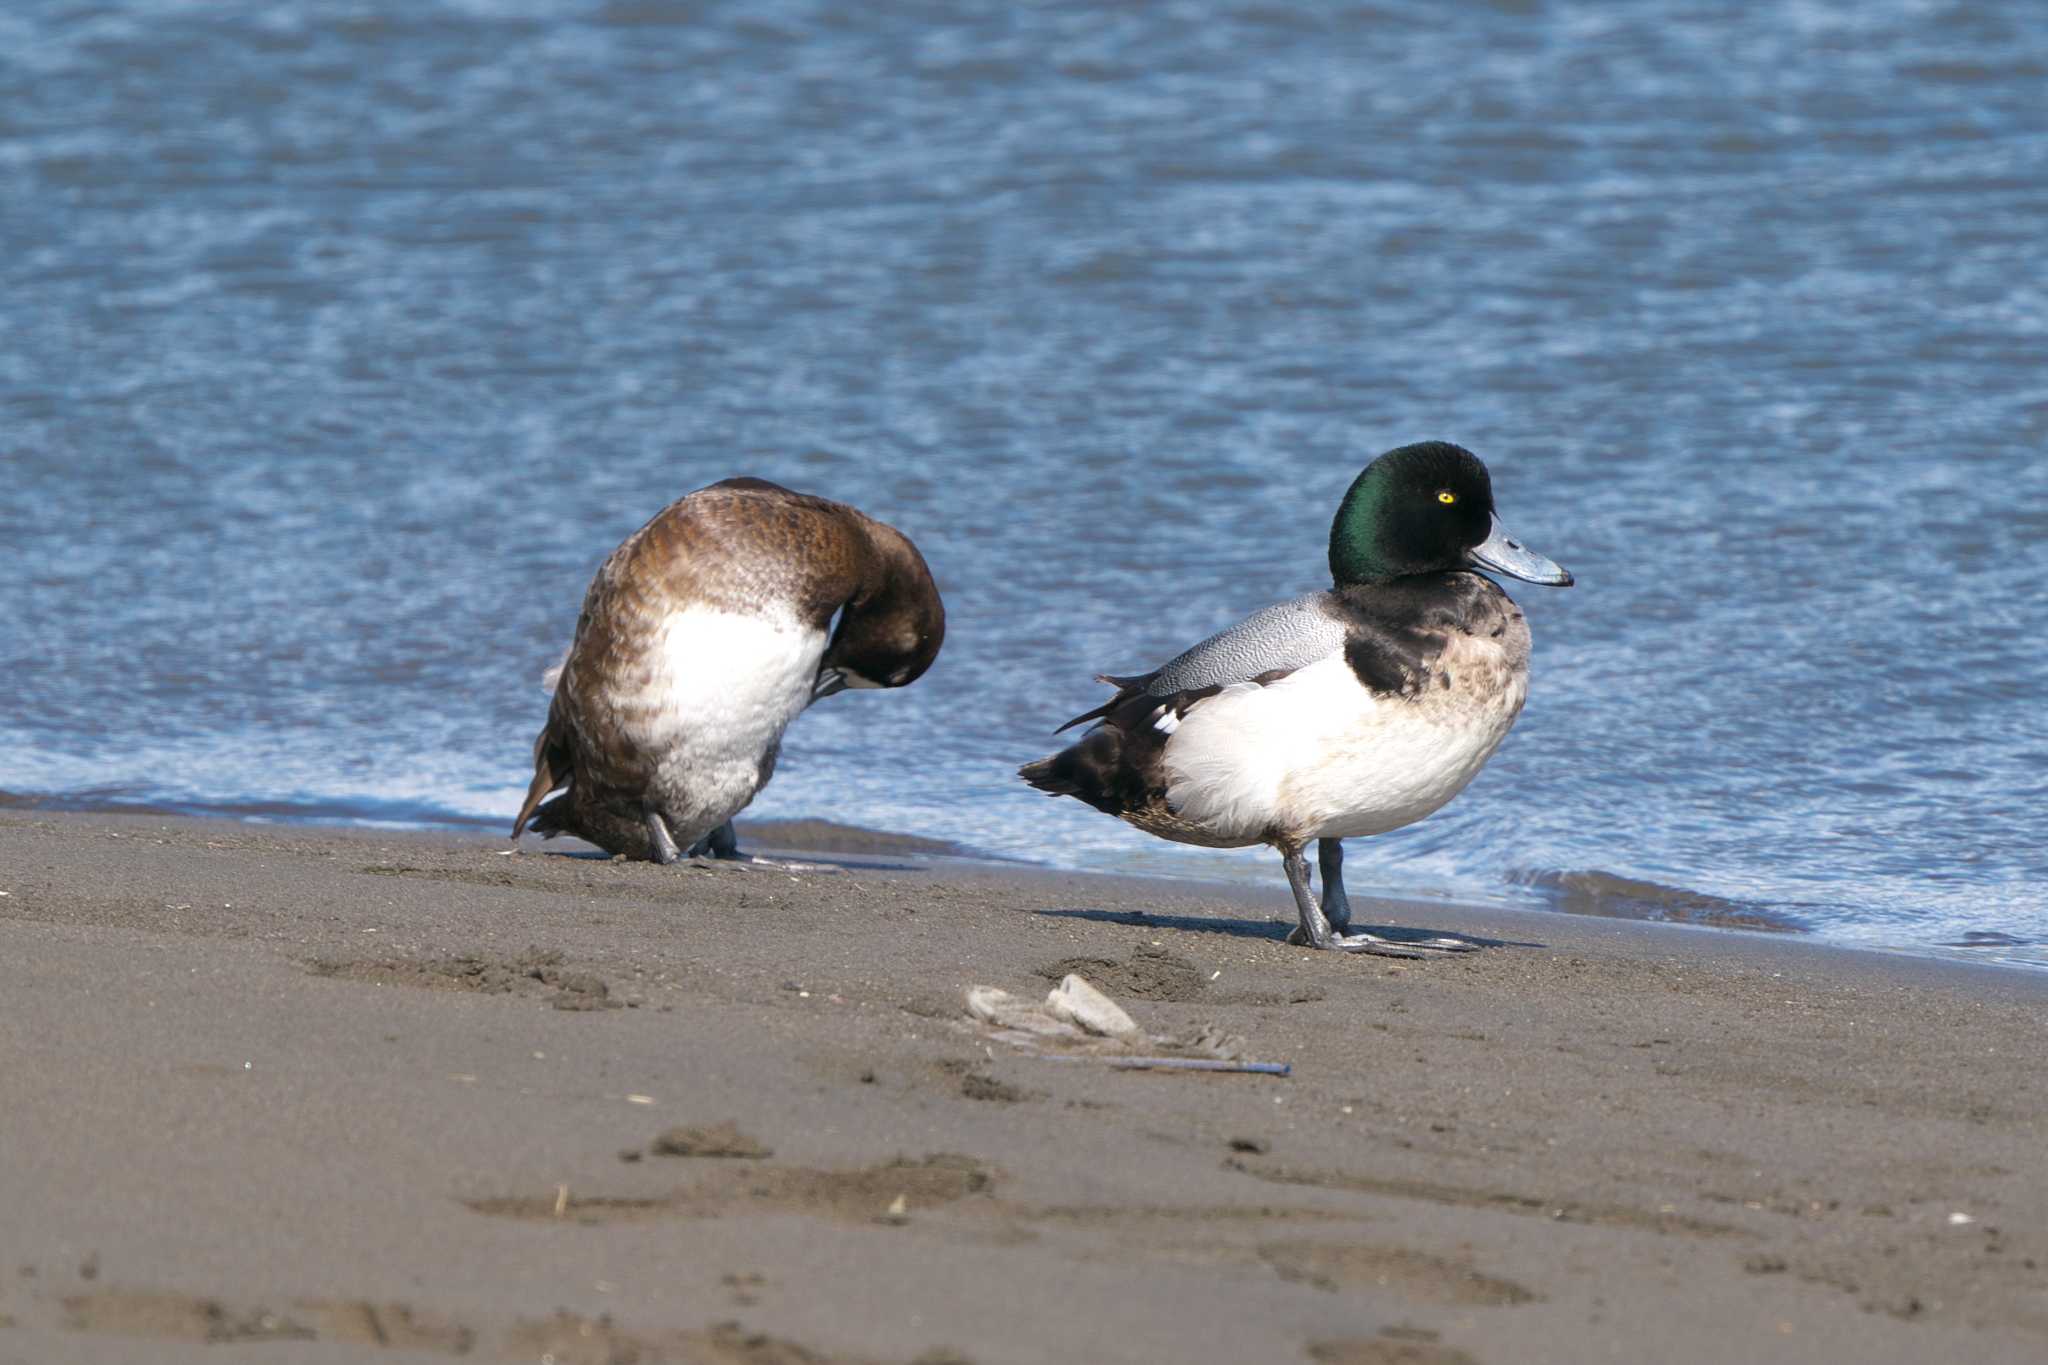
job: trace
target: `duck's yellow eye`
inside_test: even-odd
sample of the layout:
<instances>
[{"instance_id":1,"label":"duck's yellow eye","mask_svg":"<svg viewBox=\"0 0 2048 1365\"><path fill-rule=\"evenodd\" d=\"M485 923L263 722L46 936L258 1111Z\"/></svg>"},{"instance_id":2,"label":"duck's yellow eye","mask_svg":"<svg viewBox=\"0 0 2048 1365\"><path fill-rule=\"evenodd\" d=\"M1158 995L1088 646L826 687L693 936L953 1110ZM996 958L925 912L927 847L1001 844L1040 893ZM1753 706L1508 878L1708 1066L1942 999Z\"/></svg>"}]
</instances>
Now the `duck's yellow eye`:
<instances>
[{"instance_id":1,"label":"duck's yellow eye","mask_svg":"<svg viewBox=\"0 0 2048 1365\"><path fill-rule=\"evenodd\" d=\"M1444 505L1450 505L1456 503L1458 497L1455 493L1448 490L1444 490L1437 493L1437 500Z\"/></svg>"}]
</instances>

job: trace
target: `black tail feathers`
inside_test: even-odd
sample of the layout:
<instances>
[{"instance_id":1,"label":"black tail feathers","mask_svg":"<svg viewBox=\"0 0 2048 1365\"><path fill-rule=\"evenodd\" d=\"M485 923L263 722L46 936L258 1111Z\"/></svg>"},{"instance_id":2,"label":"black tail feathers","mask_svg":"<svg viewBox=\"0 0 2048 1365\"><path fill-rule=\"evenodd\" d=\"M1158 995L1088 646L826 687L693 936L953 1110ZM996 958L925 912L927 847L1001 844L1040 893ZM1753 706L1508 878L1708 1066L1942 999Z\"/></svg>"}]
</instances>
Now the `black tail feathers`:
<instances>
[{"instance_id":1,"label":"black tail feathers","mask_svg":"<svg viewBox=\"0 0 2048 1365\"><path fill-rule=\"evenodd\" d=\"M1108 701L1067 721L1055 729L1054 733L1059 733L1088 722L1105 719L1134 698L1143 694L1145 687L1156 677L1156 673L1142 675L1124 676L1103 674L1096 677L1096 681L1115 687L1118 691Z\"/></svg>"},{"instance_id":2,"label":"black tail feathers","mask_svg":"<svg viewBox=\"0 0 2048 1365\"><path fill-rule=\"evenodd\" d=\"M574 832L566 818L569 812L569 801L567 791L546 800L531 812L525 823L525 828L545 838L551 838L559 834Z\"/></svg>"},{"instance_id":3,"label":"black tail feathers","mask_svg":"<svg viewBox=\"0 0 2048 1365\"><path fill-rule=\"evenodd\" d=\"M1020 768L1019 775L1030 785L1049 794L1071 796L1105 813L1117 816L1145 805L1151 793L1143 772L1142 756L1133 752L1125 734L1117 727L1105 725L1089 732L1069 748Z\"/></svg>"}]
</instances>

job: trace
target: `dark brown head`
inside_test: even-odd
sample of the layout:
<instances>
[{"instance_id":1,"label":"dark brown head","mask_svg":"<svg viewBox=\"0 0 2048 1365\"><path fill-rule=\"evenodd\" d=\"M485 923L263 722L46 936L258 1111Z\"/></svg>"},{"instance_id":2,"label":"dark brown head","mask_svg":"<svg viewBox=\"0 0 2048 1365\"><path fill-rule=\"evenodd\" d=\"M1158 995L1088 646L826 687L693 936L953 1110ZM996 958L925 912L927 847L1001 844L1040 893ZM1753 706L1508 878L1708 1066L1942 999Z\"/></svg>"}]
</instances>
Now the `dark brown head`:
<instances>
[{"instance_id":1,"label":"dark brown head","mask_svg":"<svg viewBox=\"0 0 2048 1365\"><path fill-rule=\"evenodd\" d=\"M850 688L893 688L907 685L922 676L936 658L945 637L945 615L942 601L923 558L909 539L883 523L864 518L872 555L855 593L844 605L823 658L813 700Z\"/></svg>"}]
</instances>

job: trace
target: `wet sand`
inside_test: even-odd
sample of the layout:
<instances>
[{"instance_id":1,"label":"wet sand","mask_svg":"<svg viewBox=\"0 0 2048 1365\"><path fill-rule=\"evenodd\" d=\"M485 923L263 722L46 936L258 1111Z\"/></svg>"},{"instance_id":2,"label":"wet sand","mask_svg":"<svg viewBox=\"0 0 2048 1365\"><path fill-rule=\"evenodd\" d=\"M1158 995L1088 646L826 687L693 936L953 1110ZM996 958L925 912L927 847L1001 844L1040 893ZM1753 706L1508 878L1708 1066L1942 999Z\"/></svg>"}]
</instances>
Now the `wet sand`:
<instances>
[{"instance_id":1,"label":"wet sand","mask_svg":"<svg viewBox=\"0 0 2048 1365\"><path fill-rule=\"evenodd\" d=\"M1119 1362L2036 1361L2048 1356L2048 1094L2040 1080L2048 983L2032 974L1823 948L1793 939L1601 919L1358 902L1360 914L1488 939L1484 952L1418 963L1309 954L1279 941L1292 912L1278 874L1264 892L1081 876L928 858L900 847L820 856L821 873L617 864L498 840L10 810L0 814L0 1360L213 1361L228 1341L237 1360L663 1362ZM1036 996L1077 968L1159 1034L1218 1025L1291 1076L1146 1072L1033 1057L980 1035L961 1005L972 983Z\"/></svg>"}]
</instances>

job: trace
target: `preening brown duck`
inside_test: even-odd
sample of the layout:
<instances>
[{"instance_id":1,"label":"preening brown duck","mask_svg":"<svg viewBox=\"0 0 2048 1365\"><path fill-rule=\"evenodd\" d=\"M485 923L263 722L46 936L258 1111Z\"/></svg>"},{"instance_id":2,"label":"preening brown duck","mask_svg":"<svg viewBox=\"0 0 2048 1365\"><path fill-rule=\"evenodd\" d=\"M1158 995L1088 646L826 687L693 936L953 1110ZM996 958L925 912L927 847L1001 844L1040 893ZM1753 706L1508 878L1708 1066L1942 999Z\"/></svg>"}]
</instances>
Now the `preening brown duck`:
<instances>
[{"instance_id":1,"label":"preening brown duck","mask_svg":"<svg viewBox=\"0 0 2048 1365\"><path fill-rule=\"evenodd\" d=\"M811 704L843 690L904 687L924 674L940 651L946 629L943 604L924 559L908 536L850 506L752 478L732 478L691 493L663 510L610 554L590 585L534 751L534 777L512 830L577 836L613 853L670 864L683 855L739 858L731 821L771 779L787 727Z\"/></svg>"}]
</instances>

